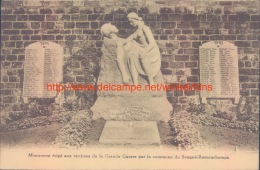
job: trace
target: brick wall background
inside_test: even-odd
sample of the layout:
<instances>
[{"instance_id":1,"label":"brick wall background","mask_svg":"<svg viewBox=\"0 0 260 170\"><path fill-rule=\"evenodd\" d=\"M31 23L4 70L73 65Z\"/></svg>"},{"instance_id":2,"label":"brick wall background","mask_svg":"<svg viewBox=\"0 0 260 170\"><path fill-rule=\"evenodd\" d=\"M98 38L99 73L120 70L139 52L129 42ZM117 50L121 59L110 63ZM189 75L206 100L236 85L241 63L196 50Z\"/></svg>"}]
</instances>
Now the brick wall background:
<instances>
[{"instance_id":1,"label":"brick wall background","mask_svg":"<svg viewBox=\"0 0 260 170\"><path fill-rule=\"evenodd\" d=\"M138 13L143 19L146 25L151 28L162 54L162 72L166 79L172 83L180 82L199 83L199 69L198 65L199 53L199 46L205 42L217 40L225 40L233 43L238 47L240 94L246 97L258 107L259 97L259 1L221 1L167 0L110 0L100 1L86 0L70 1L66 0L62 1L44 1L25 4L22 0L9 1L3 0L1 6L1 106L5 107L22 102L21 98L22 92L24 70L23 70L25 55L25 47L32 43L43 40L56 42L64 47L64 57L67 58L76 54L87 44L99 55L102 43L102 37L99 29L103 23L111 22L115 24L120 31L120 36L126 37L132 33L133 29L126 20L126 15L133 11ZM173 92L168 92L168 98L176 110L186 109L189 97L197 95L195 91L175 91ZM87 60L87 57L80 60L73 66L75 69L72 75L66 76L66 81L83 82L90 77L87 77L81 71L85 67L81 61ZM99 59L91 59L92 63L98 65ZM89 81L93 81L93 74L91 77Z\"/></svg>"}]
</instances>

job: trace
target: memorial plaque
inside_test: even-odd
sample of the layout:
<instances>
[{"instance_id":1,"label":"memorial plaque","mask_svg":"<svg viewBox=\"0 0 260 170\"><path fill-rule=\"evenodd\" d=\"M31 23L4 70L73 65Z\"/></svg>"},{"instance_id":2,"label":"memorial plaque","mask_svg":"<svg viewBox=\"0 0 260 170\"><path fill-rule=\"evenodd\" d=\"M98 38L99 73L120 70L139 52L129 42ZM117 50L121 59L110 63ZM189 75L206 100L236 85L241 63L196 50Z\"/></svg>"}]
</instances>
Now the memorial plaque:
<instances>
[{"instance_id":1,"label":"memorial plaque","mask_svg":"<svg viewBox=\"0 0 260 170\"><path fill-rule=\"evenodd\" d=\"M238 64L238 60L237 47L231 43L223 41L212 41L204 44L199 48L200 54L200 83L203 85L212 85L212 89L211 91L203 89L200 94L202 98L203 104L207 98L235 98L235 103L237 103L239 99L239 79Z\"/></svg>"},{"instance_id":2,"label":"memorial plaque","mask_svg":"<svg viewBox=\"0 0 260 170\"><path fill-rule=\"evenodd\" d=\"M50 87L47 91L47 84L54 84L62 82L62 75L63 53L63 48L59 45L55 43L51 42L37 42L29 45L25 50L25 68L23 90L23 98L52 98L57 96L57 91L56 91Z\"/></svg>"}]
</instances>

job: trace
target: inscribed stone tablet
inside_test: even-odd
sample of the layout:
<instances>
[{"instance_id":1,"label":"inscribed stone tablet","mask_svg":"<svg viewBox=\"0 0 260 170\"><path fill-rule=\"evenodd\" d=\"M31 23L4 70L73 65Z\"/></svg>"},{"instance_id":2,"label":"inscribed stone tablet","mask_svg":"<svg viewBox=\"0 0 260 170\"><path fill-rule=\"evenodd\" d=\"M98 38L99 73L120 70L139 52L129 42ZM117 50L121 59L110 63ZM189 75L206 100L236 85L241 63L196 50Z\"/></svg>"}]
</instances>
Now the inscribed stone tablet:
<instances>
[{"instance_id":1,"label":"inscribed stone tablet","mask_svg":"<svg viewBox=\"0 0 260 170\"><path fill-rule=\"evenodd\" d=\"M231 43L223 41L212 41L204 44L199 48L200 52L200 84L212 85L212 91L206 90L201 90L201 98L234 98L237 100L239 97L239 83L238 64L238 60L237 47Z\"/></svg>"},{"instance_id":2,"label":"inscribed stone tablet","mask_svg":"<svg viewBox=\"0 0 260 170\"><path fill-rule=\"evenodd\" d=\"M23 97L28 98L52 98L56 96L57 92L53 90L47 90L47 84L54 84L62 82L62 74L63 52L63 48L59 45L55 43L49 42L37 42L28 46L25 50L25 68L23 90Z\"/></svg>"}]
</instances>

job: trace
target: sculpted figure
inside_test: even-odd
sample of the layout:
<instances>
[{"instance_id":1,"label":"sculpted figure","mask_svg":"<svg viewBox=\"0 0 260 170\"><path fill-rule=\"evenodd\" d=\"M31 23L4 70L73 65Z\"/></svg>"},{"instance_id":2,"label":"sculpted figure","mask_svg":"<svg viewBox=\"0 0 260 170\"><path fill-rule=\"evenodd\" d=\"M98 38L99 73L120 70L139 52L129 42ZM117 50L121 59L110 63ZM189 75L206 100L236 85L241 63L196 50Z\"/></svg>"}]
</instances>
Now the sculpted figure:
<instances>
[{"instance_id":1,"label":"sculpted figure","mask_svg":"<svg viewBox=\"0 0 260 170\"><path fill-rule=\"evenodd\" d=\"M118 30L115 26L110 23L105 23L107 24L102 25L101 30L101 34L107 38L108 38L116 42L117 49L116 52L118 66L120 71L122 75L123 81L123 83L128 83L130 81L130 77L127 73L126 66L124 62L125 53L124 49L124 45L128 42L126 40L117 36Z\"/></svg>"},{"instance_id":2,"label":"sculpted figure","mask_svg":"<svg viewBox=\"0 0 260 170\"><path fill-rule=\"evenodd\" d=\"M150 84L154 83L154 79L158 83L163 83L163 78L160 69L161 60L159 50L156 44L150 29L144 25L142 20L133 16L135 19L131 18L130 14L129 19L136 28L135 32L126 39L121 38L117 36L118 29L113 25L109 23L102 25L101 32L104 37L101 49L102 53L100 64L100 70L97 85L106 85L110 84L115 85L132 82L135 84L141 85L146 84L146 82L143 78L139 80L139 84L138 83L139 74L142 74L148 77ZM170 118L170 114L172 111L172 106L167 99L166 92L162 91L158 91L153 93L146 92L134 93L124 90L120 91L108 90L97 90L97 99L91 109L93 113L92 119L96 120L102 116L105 120L159 120L168 121Z\"/></svg>"},{"instance_id":3,"label":"sculpted figure","mask_svg":"<svg viewBox=\"0 0 260 170\"><path fill-rule=\"evenodd\" d=\"M154 84L154 78L160 70L161 64L161 58L159 49L156 43L152 33L149 27L145 25L141 17L139 17L136 13L132 12L127 15L128 20L132 26L136 28L133 34L132 34L127 38L127 42L134 40L133 41L132 45L134 50L131 50L131 54L129 56L129 60L128 62L133 82L136 86L138 83L138 73L144 75L148 77L149 84Z\"/></svg>"},{"instance_id":4,"label":"sculpted figure","mask_svg":"<svg viewBox=\"0 0 260 170\"><path fill-rule=\"evenodd\" d=\"M145 25L141 17L140 17L135 13L129 13L127 17L131 25L135 27L136 29L133 34L132 34L126 39L121 38L117 36L118 30L115 26L110 23L105 24L101 27L101 31L102 35L108 38L117 42L117 62L123 79L123 83L129 83L132 76L132 80L135 85L138 85L138 74L140 74L148 77L149 84L154 84L154 78L160 70L161 64L161 57L159 49L156 43L152 33L149 27ZM124 62L125 58L127 61L128 67L127 69ZM127 45L130 46L130 51L129 48L125 51ZM128 74L128 68L131 76L131 78Z\"/></svg>"}]
</instances>

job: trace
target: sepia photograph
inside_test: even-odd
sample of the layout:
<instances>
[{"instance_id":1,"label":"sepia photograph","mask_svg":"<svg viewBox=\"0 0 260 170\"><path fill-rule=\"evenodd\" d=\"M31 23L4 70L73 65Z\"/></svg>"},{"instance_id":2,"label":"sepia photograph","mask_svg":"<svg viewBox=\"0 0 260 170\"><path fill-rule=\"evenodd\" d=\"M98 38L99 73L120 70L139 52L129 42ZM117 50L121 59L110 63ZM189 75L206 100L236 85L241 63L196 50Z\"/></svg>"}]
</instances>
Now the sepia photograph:
<instances>
[{"instance_id":1,"label":"sepia photograph","mask_svg":"<svg viewBox=\"0 0 260 170\"><path fill-rule=\"evenodd\" d=\"M259 78L260 2L256 0L1 0L1 75L0 100L0 169L133 169L137 170L156 169L223 169L250 170L259 169Z\"/></svg>"}]
</instances>

